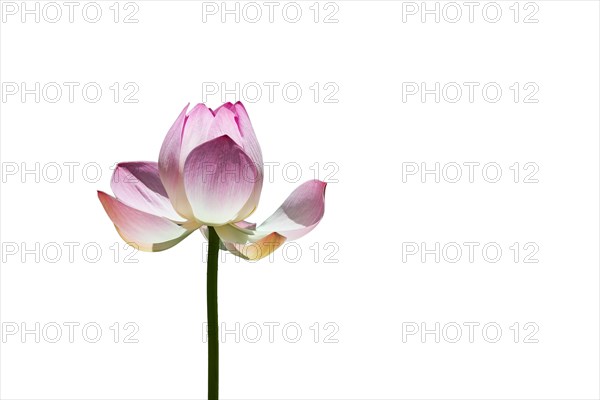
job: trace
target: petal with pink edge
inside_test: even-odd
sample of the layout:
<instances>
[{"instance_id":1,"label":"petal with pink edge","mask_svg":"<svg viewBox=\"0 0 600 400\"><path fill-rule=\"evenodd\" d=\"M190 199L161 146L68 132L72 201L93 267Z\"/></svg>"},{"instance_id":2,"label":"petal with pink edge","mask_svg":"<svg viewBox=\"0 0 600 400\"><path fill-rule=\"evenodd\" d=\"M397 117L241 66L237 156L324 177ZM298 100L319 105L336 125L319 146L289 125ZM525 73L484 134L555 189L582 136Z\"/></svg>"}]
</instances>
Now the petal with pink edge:
<instances>
[{"instance_id":1,"label":"petal with pink edge","mask_svg":"<svg viewBox=\"0 0 600 400\"><path fill-rule=\"evenodd\" d=\"M303 236L312 230L320 221L324 213L324 203L326 183L318 180L311 180L300 185L268 219L257 228L257 233L276 232L284 236L289 240L294 240Z\"/></svg>"},{"instance_id":2,"label":"petal with pink edge","mask_svg":"<svg viewBox=\"0 0 600 400\"><path fill-rule=\"evenodd\" d=\"M180 167L180 159L183 129L186 123L186 113L189 103L182 111L168 132L163 142L159 155L158 165L160 178L164 186L170 200L174 208L182 215L188 218L192 216L191 209L185 195Z\"/></svg>"},{"instance_id":3,"label":"petal with pink edge","mask_svg":"<svg viewBox=\"0 0 600 400\"><path fill-rule=\"evenodd\" d=\"M158 164L155 162L124 162L118 164L114 171L111 183L111 187L116 197L124 203L138 210L146 212L155 215L165 217L177 222L183 222L186 220L176 212L171 203L159 175Z\"/></svg>"},{"instance_id":4,"label":"petal with pink edge","mask_svg":"<svg viewBox=\"0 0 600 400\"><path fill-rule=\"evenodd\" d=\"M242 103L237 101L234 105L227 103L229 109L236 113L236 120L241 137L242 146L247 155L252 159L256 166L259 173L259 177L252 195L239 214L239 218L246 218L253 213L259 201L262 190L263 178L263 162L261 149L253 129L248 115Z\"/></svg>"},{"instance_id":5,"label":"petal with pink edge","mask_svg":"<svg viewBox=\"0 0 600 400\"><path fill-rule=\"evenodd\" d=\"M154 215L138 210L127 205L115 198L103 192L98 191L98 196L105 210L115 226L120 236L128 243L140 250L153 252L165 250L173 246L185 238L191 231L183 228L166 218Z\"/></svg>"},{"instance_id":6,"label":"petal with pink edge","mask_svg":"<svg viewBox=\"0 0 600 400\"><path fill-rule=\"evenodd\" d=\"M252 223L247 221L240 221L233 224L242 229L255 230L256 228L256 223Z\"/></svg>"},{"instance_id":7,"label":"petal with pink edge","mask_svg":"<svg viewBox=\"0 0 600 400\"><path fill-rule=\"evenodd\" d=\"M189 155L184 165L184 187L195 217L204 224L216 226L238 221L236 218L252 194L257 181L258 173L254 164L242 149L229 136L224 135L196 147Z\"/></svg>"},{"instance_id":8,"label":"petal with pink edge","mask_svg":"<svg viewBox=\"0 0 600 400\"><path fill-rule=\"evenodd\" d=\"M213 136L209 136L209 131L214 119L213 113L203 104L197 104L189 113L183 131L180 158L180 171L183 171L184 164L187 157L192 150L198 146L206 142L215 138L221 135Z\"/></svg>"},{"instance_id":9,"label":"petal with pink edge","mask_svg":"<svg viewBox=\"0 0 600 400\"><path fill-rule=\"evenodd\" d=\"M257 165L257 166L262 176L263 170L263 162L261 149L247 112L245 108L241 102L237 102L232 106L238 118L237 120L240 133L242 137L242 146L244 150Z\"/></svg>"},{"instance_id":10,"label":"petal with pink edge","mask_svg":"<svg viewBox=\"0 0 600 400\"><path fill-rule=\"evenodd\" d=\"M229 107L225 106L232 103L227 103L215 110L215 115L211 125L208 131L208 136L213 138L225 135L229 136L232 140L242 148L243 148L242 139L236 120L236 113Z\"/></svg>"}]
</instances>

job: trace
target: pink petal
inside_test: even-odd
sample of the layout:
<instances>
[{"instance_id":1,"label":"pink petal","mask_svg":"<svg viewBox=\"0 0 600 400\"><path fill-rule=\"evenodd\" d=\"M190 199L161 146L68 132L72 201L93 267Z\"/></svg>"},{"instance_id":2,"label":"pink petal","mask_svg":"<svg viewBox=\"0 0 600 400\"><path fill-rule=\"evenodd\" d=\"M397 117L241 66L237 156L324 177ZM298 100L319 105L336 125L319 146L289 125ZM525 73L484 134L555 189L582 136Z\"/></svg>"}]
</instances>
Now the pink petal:
<instances>
[{"instance_id":1,"label":"pink petal","mask_svg":"<svg viewBox=\"0 0 600 400\"><path fill-rule=\"evenodd\" d=\"M193 149L202 144L219 136L209 136L209 131L214 119L212 112L203 104L197 104L190 112L188 116L183 130L183 134L180 157L180 171L183 171L184 164L189 154Z\"/></svg>"},{"instance_id":2,"label":"pink petal","mask_svg":"<svg viewBox=\"0 0 600 400\"><path fill-rule=\"evenodd\" d=\"M217 226L244 219L245 215L238 215L252 194L256 183L258 174L254 164L241 148L229 136L225 135L198 146L189 154L184 167L184 183L187 196L189 200L195 217L204 224Z\"/></svg>"},{"instance_id":3,"label":"pink petal","mask_svg":"<svg viewBox=\"0 0 600 400\"><path fill-rule=\"evenodd\" d=\"M213 111L213 115L216 115L219 111L221 108L225 108L231 110L229 111L234 111L234 105L230 102L226 102Z\"/></svg>"},{"instance_id":4,"label":"pink petal","mask_svg":"<svg viewBox=\"0 0 600 400\"><path fill-rule=\"evenodd\" d=\"M257 232L276 232L284 236L289 240L294 240L303 236L312 230L320 221L324 213L324 202L326 183L316 180L311 180L298 187L270 217L257 228Z\"/></svg>"},{"instance_id":5,"label":"pink petal","mask_svg":"<svg viewBox=\"0 0 600 400\"><path fill-rule=\"evenodd\" d=\"M257 165L261 174L263 173L263 161L261 149L250 120L245 108L241 102L237 102L233 107L237 116L238 127L242 137L242 146L244 150Z\"/></svg>"},{"instance_id":6,"label":"pink petal","mask_svg":"<svg viewBox=\"0 0 600 400\"><path fill-rule=\"evenodd\" d=\"M232 140L242 148L243 148L242 139L236 120L237 116L231 109L224 105L216 109L214 119L208 131L208 137L213 138L225 135L229 136Z\"/></svg>"},{"instance_id":7,"label":"pink petal","mask_svg":"<svg viewBox=\"0 0 600 400\"><path fill-rule=\"evenodd\" d=\"M256 166L259 174L258 180L252 195L247 203L242 210L240 215L250 216L254 211L256 206L259 202L263 183L263 162L261 149L253 129L248 115L242 103L238 102L230 107L236 112L237 119L236 119L241 135L242 147L248 156L252 159Z\"/></svg>"},{"instance_id":8,"label":"pink petal","mask_svg":"<svg viewBox=\"0 0 600 400\"><path fill-rule=\"evenodd\" d=\"M180 222L184 222L185 218L181 217L174 209L169 199L166 191L160 179L157 162L126 162L118 164L113 174L113 178L111 182L111 187L115 195L119 200L128 205L141 211L168 218L174 221Z\"/></svg>"},{"instance_id":9,"label":"pink petal","mask_svg":"<svg viewBox=\"0 0 600 400\"><path fill-rule=\"evenodd\" d=\"M185 192L180 167L180 160L182 137L184 126L186 122L186 113L189 103L182 111L179 116L170 129L164 140L160 151L158 164L160 177L170 200L173 206L180 214L190 218L192 215L190 206L185 196Z\"/></svg>"},{"instance_id":10,"label":"pink petal","mask_svg":"<svg viewBox=\"0 0 600 400\"><path fill-rule=\"evenodd\" d=\"M138 210L127 205L115 198L103 192L98 191L98 196L105 210L112 221L121 237L127 242L140 250L147 251L162 251L175 245L193 231L187 230L166 218L154 215Z\"/></svg>"}]
</instances>

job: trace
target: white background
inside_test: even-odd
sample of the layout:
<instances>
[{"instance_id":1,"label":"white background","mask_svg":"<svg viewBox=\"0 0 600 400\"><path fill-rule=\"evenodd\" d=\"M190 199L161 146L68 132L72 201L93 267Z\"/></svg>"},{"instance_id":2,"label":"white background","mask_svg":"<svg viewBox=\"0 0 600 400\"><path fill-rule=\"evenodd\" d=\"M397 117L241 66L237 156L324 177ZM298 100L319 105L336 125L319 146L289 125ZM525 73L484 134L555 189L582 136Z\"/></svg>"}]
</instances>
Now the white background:
<instances>
[{"instance_id":1,"label":"white background","mask_svg":"<svg viewBox=\"0 0 600 400\"><path fill-rule=\"evenodd\" d=\"M280 163L266 184L253 221L264 221L298 184L315 176L311 166L318 162L320 179L335 170L327 189L325 217L315 230L272 260L249 263L228 256L219 269L219 317L230 328L255 322L264 327L259 343L250 343L256 332L249 329L237 344L233 334L221 346L221 395L222 399L511 398L599 398L599 162L599 4L594 1L537 1L533 6L520 3L517 24L512 1L497 3L503 12L496 24L484 20L481 2L469 23L468 8L459 2L463 15L457 23L404 14L411 6L395 1L338 1L332 6L321 3L316 24L313 2L298 2L303 14L297 24L285 21L280 3L270 24L267 6L259 2L263 19L253 24L254 10L221 22L221 2L216 16L203 13L213 7L199 2L138 1L127 8L121 2L117 24L111 2L99 2L103 14L97 24L84 20L81 1L70 24L66 5L60 22L50 23L55 11L21 20L21 14L3 13L0 44L2 181L1 212L3 255L0 310L3 328L61 325L63 337L56 343L30 335L3 335L1 346L0 396L4 399L194 399L206 397L207 344L201 341L205 304L205 239L197 232L166 252L133 254L134 263L124 262L129 254L98 201L95 190L109 190L111 167L117 161L156 160L164 136L185 103L206 101L213 108L221 104L221 94L206 96L206 82L241 88L225 100L244 100L267 161ZM415 95L403 102L403 81L421 84L479 82L470 103L466 86L458 103ZM466 246L458 263L403 253L403 242L421 244L478 242L474 262L469 262ZM431 175L402 177L403 162L429 167L478 162L472 184L465 174L457 184ZM53 93L6 95L6 82L33 88L55 82L63 87L63 98L52 104ZM80 329L88 322L98 323L104 332L97 343L87 343ZM482 85L495 81L504 92L494 104L481 97ZM485 261L481 249L485 243L497 243L504 253L497 263ZM440 323L439 344L434 334L402 336L410 322L433 330ZM485 163L498 163L503 175L497 183L488 183L481 174ZM104 90L96 104L82 97L81 87L93 81ZM302 327L298 343L288 343L280 328L291 321ZM303 89L298 102L284 99L281 88L291 81ZM263 88L260 100L249 102L240 89L249 83ZM138 324L137 343L123 343L126 322ZM90 243L103 251L97 263L85 258L81 248ZM524 103L527 82L537 84L536 103ZM527 162L537 164L536 183L524 183ZM325 343L327 321L337 325L336 343ZM138 88L134 104L123 101L128 81ZM539 248L534 263L523 262L529 241ZM503 335L493 344L494 329L481 333L486 323L499 324ZM295 169L281 170L286 163L298 163L303 176L294 183ZM73 343L69 342L66 322L78 322ZM266 322L280 323L270 344ZM78 82L71 103L64 82ZM96 181L94 168L82 171L88 162L101 167L102 176ZM118 322L122 331L117 344L109 327ZM271 102L264 82L278 82ZM65 162L79 163L70 182ZM462 327L462 337L454 344L453 322ZM467 322L480 323L470 343ZM78 242L72 261L64 242ZM521 89L516 104L510 87L517 81ZM116 104L110 86L117 82L121 89ZM41 173L21 175L24 168L34 169L37 162ZM520 162L518 184L510 166ZM517 263L509 246L520 243ZM535 9L536 24L522 21ZM331 87L340 89L329 101L324 100ZM318 344L310 327L319 322ZM134 10L137 23L122 22ZM60 164L62 177L52 184L56 169ZM322 21L332 11L337 24ZM312 84L321 85L316 103ZM52 263L57 245L63 255ZM520 334L515 344L515 322Z\"/></svg>"}]
</instances>

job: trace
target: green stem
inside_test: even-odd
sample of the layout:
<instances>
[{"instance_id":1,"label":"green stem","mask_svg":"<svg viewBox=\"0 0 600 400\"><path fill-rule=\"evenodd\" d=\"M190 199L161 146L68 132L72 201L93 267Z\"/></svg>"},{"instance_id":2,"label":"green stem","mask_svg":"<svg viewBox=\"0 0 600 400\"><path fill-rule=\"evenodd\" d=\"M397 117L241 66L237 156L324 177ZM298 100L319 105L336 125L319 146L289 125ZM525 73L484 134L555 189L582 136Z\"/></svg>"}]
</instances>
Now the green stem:
<instances>
[{"instance_id":1,"label":"green stem","mask_svg":"<svg viewBox=\"0 0 600 400\"><path fill-rule=\"evenodd\" d=\"M218 317L217 290L218 257L220 240L216 232L213 227L208 227L209 232L208 237L207 283L207 317L208 347L208 400L218 400L219 372L219 352Z\"/></svg>"}]
</instances>

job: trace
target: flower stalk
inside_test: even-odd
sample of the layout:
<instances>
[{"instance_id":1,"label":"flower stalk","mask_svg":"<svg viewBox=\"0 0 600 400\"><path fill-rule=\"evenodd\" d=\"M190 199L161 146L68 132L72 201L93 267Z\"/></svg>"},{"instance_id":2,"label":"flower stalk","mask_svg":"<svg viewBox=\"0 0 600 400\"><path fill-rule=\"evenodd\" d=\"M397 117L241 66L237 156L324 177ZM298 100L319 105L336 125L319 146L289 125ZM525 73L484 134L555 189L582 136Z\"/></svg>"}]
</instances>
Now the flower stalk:
<instances>
[{"instance_id":1,"label":"flower stalk","mask_svg":"<svg viewBox=\"0 0 600 400\"><path fill-rule=\"evenodd\" d=\"M217 295L218 281L217 283L219 244L220 240L214 228L208 226L208 246L207 269L207 321L208 343L208 400L218 400L219 378L219 345L218 322L218 310Z\"/></svg>"}]
</instances>

